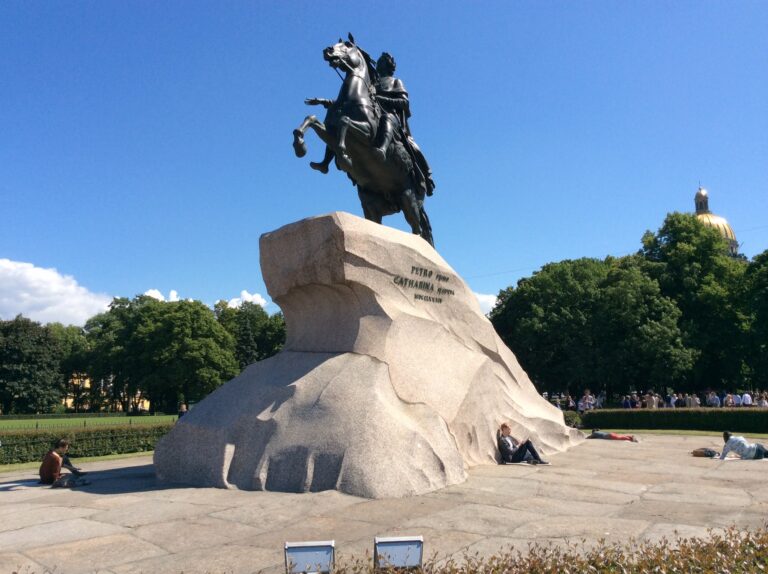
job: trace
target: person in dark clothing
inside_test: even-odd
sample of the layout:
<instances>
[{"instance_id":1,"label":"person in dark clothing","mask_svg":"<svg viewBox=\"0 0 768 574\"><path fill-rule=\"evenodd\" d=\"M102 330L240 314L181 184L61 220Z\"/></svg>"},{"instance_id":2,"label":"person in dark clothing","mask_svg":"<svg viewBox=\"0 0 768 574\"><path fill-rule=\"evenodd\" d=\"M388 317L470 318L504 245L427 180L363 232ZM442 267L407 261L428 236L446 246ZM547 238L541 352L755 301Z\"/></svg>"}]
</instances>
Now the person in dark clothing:
<instances>
[{"instance_id":1,"label":"person in dark clothing","mask_svg":"<svg viewBox=\"0 0 768 574\"><path fill-rule=\"evenodd\" d=\"M530 439L521 442L511 436L511 429L509 425L505 423L501 425L498 437L498 447L501 454L502 463L514 463L527 462L530 464L541 464L546 465L550 463L542 459Z\"/></svg>"}]
</instances>

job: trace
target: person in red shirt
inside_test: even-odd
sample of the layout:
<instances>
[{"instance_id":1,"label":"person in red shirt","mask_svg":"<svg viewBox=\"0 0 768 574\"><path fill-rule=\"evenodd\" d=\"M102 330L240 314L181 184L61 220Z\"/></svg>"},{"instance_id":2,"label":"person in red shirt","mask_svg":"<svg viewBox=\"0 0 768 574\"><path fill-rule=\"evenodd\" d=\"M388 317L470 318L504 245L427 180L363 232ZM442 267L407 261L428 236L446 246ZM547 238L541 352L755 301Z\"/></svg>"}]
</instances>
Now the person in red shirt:
<instances>
[{"instance_id":1,"label":"person in red shirt","mask_svg":"<svg viewBox=\"0 0 768 574\"><path fill-rule=\"evenodd\" d=\"M90 483L77 477L82 473L72 474L66 474L62 475L62 464L68 468L72 468L68 460L66 455L69 449L69 442L65 439L60 439L54 444L54 448L47 453L44 457L39 470L40 479L40 483L45 484L49 484L53 487L72 487L86 485Z\"/></svg>"},{"instance_id":2,"label":"person in red shirt","mask_svg":"<svg viewBox=\"0 0 768 574\"><path fill-rule=\"evenodd\" d=\"M639 442L639 439L633 435L627 435L600 431L600 429L593 429L591 434L585 438L590 439L594 439L615 440L624 441Z\"/></svg>"}]
</instances>

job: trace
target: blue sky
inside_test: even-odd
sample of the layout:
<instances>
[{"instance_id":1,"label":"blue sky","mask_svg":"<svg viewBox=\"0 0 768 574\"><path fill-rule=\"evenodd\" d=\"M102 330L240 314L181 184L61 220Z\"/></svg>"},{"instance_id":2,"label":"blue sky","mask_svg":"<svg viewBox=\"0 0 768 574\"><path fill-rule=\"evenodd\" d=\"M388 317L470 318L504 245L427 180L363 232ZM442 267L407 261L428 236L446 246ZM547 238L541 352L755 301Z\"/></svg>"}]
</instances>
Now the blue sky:
<instances>
[{"instance_id":1,"label":"blue sky","mask_svg":"<svg viewBox=\"0 0 768 574\"><path fill-rule=\"evenodd\" d=\"M338 210L362 214L356 194L344 174L333 170L326 177L308 168L308 160L321 158L323 146L310 134L308 156L300 160L292 154L291 132L311 109L302 104L305 97L335 97L341 81L322 59L321 50L349 32L370 53L392 52L411 97L413 134L432 165L438 189L427 204L438 250L477 293L493 295L549 262L585 256L625 255L638 249L643 231L659 227L668 211L691 211L699 182L710 191L710 208L730 221L747 256L768 250L768 3L762 2L173 2L6 2L0 2L0 318L7 319L20 312L38 319L77 322L115 296L131 296L151 290L206 301L267 296L259 268L258 237L297 219ZM401 214L385 219L386 224L405 229Z\"/></svg>"}]
</instances>

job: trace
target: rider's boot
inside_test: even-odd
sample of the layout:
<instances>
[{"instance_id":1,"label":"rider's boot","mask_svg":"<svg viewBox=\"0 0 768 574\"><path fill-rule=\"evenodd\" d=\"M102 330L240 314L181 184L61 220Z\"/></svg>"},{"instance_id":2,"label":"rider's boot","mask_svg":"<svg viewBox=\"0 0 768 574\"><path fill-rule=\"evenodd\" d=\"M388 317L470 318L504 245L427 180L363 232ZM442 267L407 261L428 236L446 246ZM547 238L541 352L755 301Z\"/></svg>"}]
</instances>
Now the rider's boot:
<instances>
[{"instance_id":1,"label":"rider's boot","mask_svg":"<svg viewBox=\"0 0 768 574\"><path fill-rule=\"evenodd\" d=\"M329 148L331 147L326 147L325 154L322 162L310 162L310 167L324 174L327 174L329 170L329 165L332 160L334 156L334 152Z\"/></svg>"},{"instance_id":2,"label":"rider's boot","mask_svg":"<svg viewBox=\"0 0 768 574\"><path fill-rule=\"evenodd\" d=\"M378 146L374 147L372 151L376 157L382 161L386 161L386 156L387 150L394 136L394 127L391 122L386 122L382 122L378 138L382 143Z\"/></svg>"}]
</instances>

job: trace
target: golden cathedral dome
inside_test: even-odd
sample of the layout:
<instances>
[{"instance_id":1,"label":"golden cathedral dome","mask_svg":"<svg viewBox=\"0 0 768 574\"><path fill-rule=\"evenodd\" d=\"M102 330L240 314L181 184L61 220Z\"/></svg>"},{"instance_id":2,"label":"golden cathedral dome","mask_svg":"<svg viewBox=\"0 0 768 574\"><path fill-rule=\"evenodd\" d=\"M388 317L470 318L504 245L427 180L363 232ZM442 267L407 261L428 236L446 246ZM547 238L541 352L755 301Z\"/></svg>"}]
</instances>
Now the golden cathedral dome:
<instances>
[{"instance_id":1,"label":"golden cathedral dome","mask_svg":"<svg viewBox=\"0 0 768 574\"><path fill-rule=\"evenodd\" d=\"M700 186L695 196L696 216L702 223L717 230L721 235L729 241L729 250L732 255L736 255L738 251L738 243L735 235L730 225L726 219L710 212L708 205L708 191Z\"/></svg>"}]
</instances>

